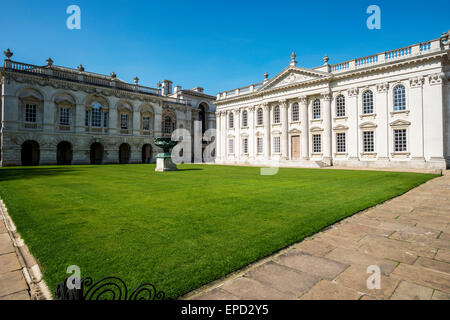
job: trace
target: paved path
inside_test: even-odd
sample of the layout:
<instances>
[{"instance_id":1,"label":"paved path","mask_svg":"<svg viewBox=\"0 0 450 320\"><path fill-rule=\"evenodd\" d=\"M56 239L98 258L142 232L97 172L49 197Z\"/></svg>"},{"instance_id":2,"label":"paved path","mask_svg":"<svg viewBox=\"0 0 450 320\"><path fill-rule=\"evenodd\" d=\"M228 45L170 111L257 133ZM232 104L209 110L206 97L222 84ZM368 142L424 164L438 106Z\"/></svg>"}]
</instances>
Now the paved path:
<instances>
[{"instance_id":1,"label":"paved path","mask_svg":"<svg viewBox=\"0 0 450 320\"><path fill-rule=\"evenodd\" d=\"M29 288L22 272L23 267L18 256L12 240L5 224L4 217L0 211L0 300L30 300Z\"/></svg>"},{"instance_id":2,"label":"paved path","mask_svg":"<svg viewBox=\"0 0 450 320\"><path fill-rule=\"evenodd\" d=\"M201 300L240 299L270 300L283 299L429 299L450 300L450 171L445 171L444 176L433 180L395 199L349 218L327 230L318 234L228 277L189 294L184 298ZM371 276L367 272L367 268L373 265L379 266L381 273L380 289L367 289L367 279Z\"/></svg>"}]
</instances>

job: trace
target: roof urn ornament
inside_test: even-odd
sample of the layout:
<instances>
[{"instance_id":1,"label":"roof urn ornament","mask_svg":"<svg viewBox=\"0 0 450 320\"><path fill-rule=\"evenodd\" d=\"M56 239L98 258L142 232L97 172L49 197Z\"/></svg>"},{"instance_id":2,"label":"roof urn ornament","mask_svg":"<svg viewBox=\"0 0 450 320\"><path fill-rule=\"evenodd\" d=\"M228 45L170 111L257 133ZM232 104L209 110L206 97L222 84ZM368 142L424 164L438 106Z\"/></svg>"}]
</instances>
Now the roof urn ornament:
<instances>
[{"instance_id":1,"label":"roof urn ornament","mask_svg":"<svg viewBox=\"0 0 450 320\"><path fill-rule=\"evenodd\" d=\"M264 75L264 79L263 83L266 83L268 80L269 75L266 71Z\"/></svg>"},{"instance_id":2,"label":"roof urn ornament","mask_svg":"<svg viewBox=\"0 0 450 320\"><path fill-rule=\"evenodd\" d=\"M114 71L112 72L111 72L110 76L112 79L116 79L117 76Z\"/></svg>"},{"instance_id":3,"label":"roof urn ornament","mask_svg":"<svg viewBox=\"0 0 450 320\"><path fill-rule=\"evenodd\" d=\"M134 79L134 83L137 85L138 84L140 79L136 76Z\"/></svg>"},{"instance_id":4,"label":"roof urn ornament","mask_svg":"<svg viewBox=\"0 0 450 320\"><path fill-rule=\"evenodd\" d=\"M324 64L328 64L329 60L329 59L328 55L325 55L323 59L324 63Z\"/></svg>"},{"instance_id":5,"label":"roof urn ornament","mask_svg":"<svg viewBox=\"0 0 450 320\"><path fill-rule=\"evenodd\" d=\"M292 52L291 56L290 56L291 58L290 66L291 64L291 66L295 66L297 65L296 56L295 52Z\"/></svg>"},{"instance_id":6,"label":"roof urn ornament","mask_svg":"<svg viewBox=\"0 0 450 320\"><path fill-rule=\"evenodd\" d=\"M54 61L49 57L46 61L46 62L48 66L52 66Z\"/></svg>"},{"instance_id":7,"label":"roof urn ornament","mask_svg":"<svg viewBox=\"0 0 450 320\"><path fill-rule=\"evenodd\" d=\"M85 68L81 65L83 64L80 64L77 69L78 71L83 72L85 71Z\"/></svg>"},{"instance_id":8,"label":"roof urn ornament","mask_svg":"<svg viewBox=\"0 0 450 320\"><path fill-rule=\"evenodd\" d=\"M6 55L7 60L11 60L9 59L13 56L13 52L11 52L9 48L5 51L4 52L5 57Z\"/></svg>"},{"instance_id":9,"label":"roof urn ornament","mask_svg":"<svg viewBox=\"0 0 450 320\"><path fill-rule=\"evenodd\" d=\"M160 90L161 86L162 86L160 81L158 81L157 85L157 89L158 87Z\"/></svg>"}]
</instances>

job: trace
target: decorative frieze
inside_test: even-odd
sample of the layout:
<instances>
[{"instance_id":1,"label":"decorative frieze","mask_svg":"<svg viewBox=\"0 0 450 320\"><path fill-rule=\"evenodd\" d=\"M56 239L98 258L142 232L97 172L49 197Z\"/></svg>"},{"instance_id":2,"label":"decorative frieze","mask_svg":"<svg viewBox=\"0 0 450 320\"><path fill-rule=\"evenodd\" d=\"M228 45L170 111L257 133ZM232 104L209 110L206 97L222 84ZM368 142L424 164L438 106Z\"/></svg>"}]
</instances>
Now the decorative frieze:
<instances>
[{"instance_id":1,"label":"decorative frieze","mask_svg":"<svg viewBox=\"0 0 450 320\"><path fill-rule=\"evenodd\" d=\"M429 79L429 84L432 85L442 84L444 77L445 79L445 74L441 73L436 73L431 75L430 75L428 79Z\"/></svg>"},{"instance_id":2,"label":"decorative frieze","mask_svg":"<svg viewBox=\"0 0 450 320\"><path fill-rule=\"evenodd\" d=\"M359 89L357 88L350 88L349 90L348 88L348 93L349 97L357 97L359 93Z\"/></svg>"}]
</instances>

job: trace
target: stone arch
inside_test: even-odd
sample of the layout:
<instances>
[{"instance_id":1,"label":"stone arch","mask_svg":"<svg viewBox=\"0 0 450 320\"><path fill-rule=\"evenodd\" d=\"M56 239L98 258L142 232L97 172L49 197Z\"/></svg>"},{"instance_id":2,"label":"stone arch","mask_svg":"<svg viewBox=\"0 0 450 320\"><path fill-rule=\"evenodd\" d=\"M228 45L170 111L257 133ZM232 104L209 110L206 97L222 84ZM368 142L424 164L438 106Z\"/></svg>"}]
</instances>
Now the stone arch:
<instances>
[{"instance_id":1,"label":"stone arch","mask_svg":"<svg viewBox=\"0 0 450 320\"><path fill-rule=\"evenodd\" d=\"M35 166L39 165L40 157L40 146L38 142L34 140L25 140L21 145L21 162L22 166Z\"/></svg>"}]
</instances>

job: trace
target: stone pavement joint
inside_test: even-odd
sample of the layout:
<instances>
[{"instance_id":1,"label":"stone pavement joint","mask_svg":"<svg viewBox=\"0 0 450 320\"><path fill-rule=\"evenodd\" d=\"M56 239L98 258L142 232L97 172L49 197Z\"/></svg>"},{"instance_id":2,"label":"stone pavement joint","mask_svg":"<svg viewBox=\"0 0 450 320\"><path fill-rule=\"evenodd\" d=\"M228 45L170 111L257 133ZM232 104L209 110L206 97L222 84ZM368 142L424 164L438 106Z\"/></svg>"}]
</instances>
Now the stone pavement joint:
<instances>
[{"instance_id":1,"label":"stone pavement joint","mask_svg":"<svg viewBox=\"0 0 450 320\"><path fill-rule=\"evenodd\" d=\"M181 299L209 300L238 299L274 300L279 299L324 300L330 299L349 300L399 299L450 300L450 170L443 171L443 176L432 180L396 198L352 216L296 244L230 275L186 295ZM367 268L373 265L381 268L380 289L371 289L367 288L367 280L372 274L367 273Z\"/></svg>"}]
</instances>

